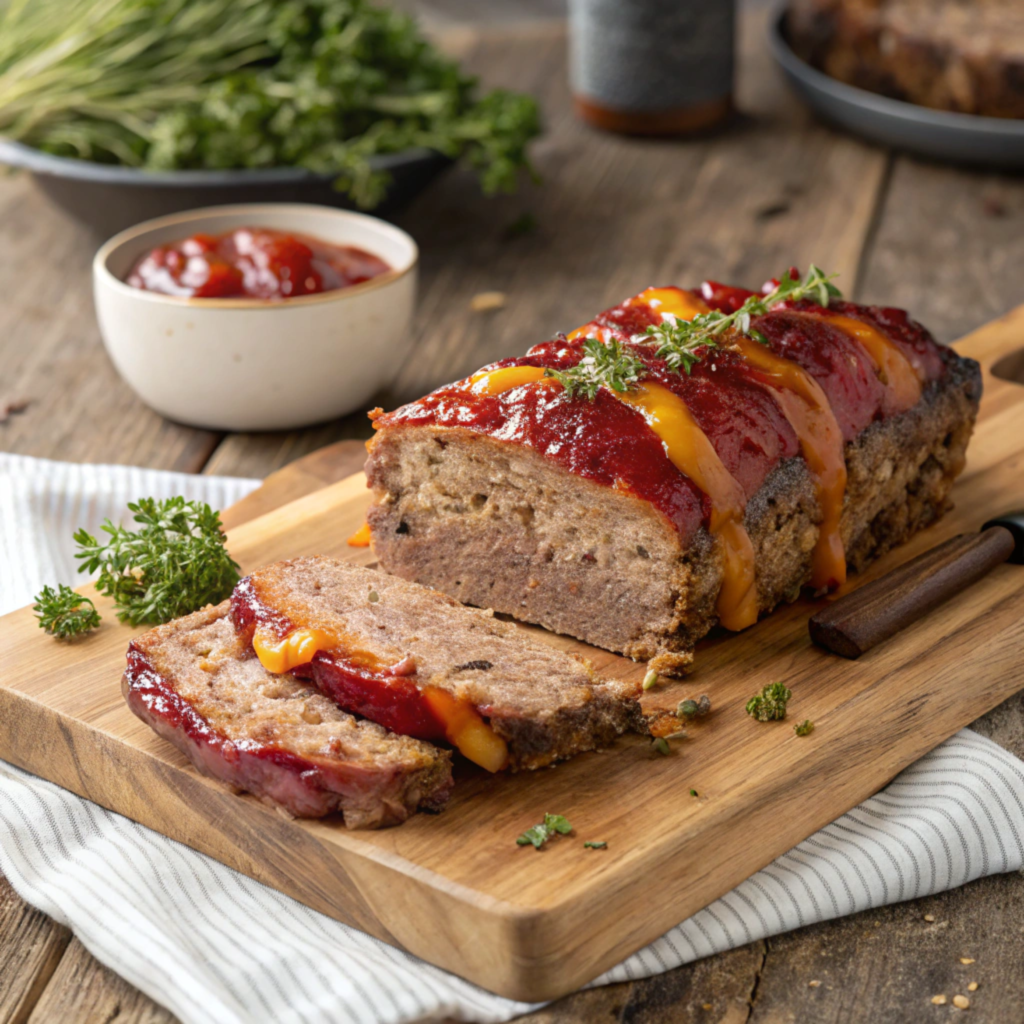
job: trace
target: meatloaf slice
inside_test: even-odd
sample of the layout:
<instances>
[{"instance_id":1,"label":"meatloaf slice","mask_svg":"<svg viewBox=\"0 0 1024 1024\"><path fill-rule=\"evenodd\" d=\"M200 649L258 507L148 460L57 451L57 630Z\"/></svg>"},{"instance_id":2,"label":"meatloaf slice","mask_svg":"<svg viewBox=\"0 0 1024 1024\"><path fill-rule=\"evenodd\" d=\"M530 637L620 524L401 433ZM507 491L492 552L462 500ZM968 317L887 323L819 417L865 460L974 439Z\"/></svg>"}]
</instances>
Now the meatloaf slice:
<instances>
[{"instance_id":1,"label":"meatloaf slice","mask_svg":"<svg viewBox=\"0 0 1024 1024\"><path fill-rule=\"evenodd\" d=\"M452 786L451 754L416 739L391 734L377 724L356 719L294 675L270 675L236 633L229 618L229 601L151 630L131 642L122 687L128 705L135 714L183 752L200 772L246 791L296 817L319 817L338 811L349 828L372 828L400 823L419 808L439 810L447 800Z\"/></svg>"},{"instance_id":2,"label":"meatloaf slice","mask_svg":"<svg viewBox=\"0 0 1024 1024\"><path fill-rule=\"evenodd\" d=\"M446 738L469 757L489 770L537 768L608 743L641 720L634 686L599 680L588 663L529 636L516 626L495 618L491 612L467 608L437 592L399 578L331 558L317 557L280 562L259 570L239 583L232 598L232 615L239 633L252 642L264 663L284 668L283 655L300 664L296 671L310 676L319 688L345 708L405 733L431 739Z\"/></svg>"}]
</instances>

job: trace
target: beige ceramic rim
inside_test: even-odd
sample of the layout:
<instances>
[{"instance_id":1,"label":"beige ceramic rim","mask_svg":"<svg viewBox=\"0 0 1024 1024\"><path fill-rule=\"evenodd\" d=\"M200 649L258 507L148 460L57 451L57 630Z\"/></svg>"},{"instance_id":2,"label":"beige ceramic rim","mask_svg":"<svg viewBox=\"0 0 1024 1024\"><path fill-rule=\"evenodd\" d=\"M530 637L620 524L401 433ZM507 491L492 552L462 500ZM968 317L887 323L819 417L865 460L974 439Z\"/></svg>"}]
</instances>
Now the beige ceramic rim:
<instances>
[{"instance_id":1,"label":"beige ceramic rim","mask_svg":"<svg viewBox=\"0 0 1024 1024\"><path fill-rule=\"evenodd\" d=\"M282 310L319 303L340 301L392 283L412 272L418 266L419 250L413 237L398 227L371 215L316 204L271 202L255 204L228 204L199 208L144 221L120 232L102 245L93 258L93 270L105 279L105 283L117 290L143 300L188 307L219 309L239 309ZM195 298L167 295L132 287L113 274L107 266L107 260L115 251L150 230L193 222L209 216L251 212L257 215L268 210L284 213L292 211L307 213L316 211L344 219L355 218L399 235L411 247L412 254L407 267L387 272L362 283L328 292L280 300L249 298Z\"/></svg>"}]
</instances>

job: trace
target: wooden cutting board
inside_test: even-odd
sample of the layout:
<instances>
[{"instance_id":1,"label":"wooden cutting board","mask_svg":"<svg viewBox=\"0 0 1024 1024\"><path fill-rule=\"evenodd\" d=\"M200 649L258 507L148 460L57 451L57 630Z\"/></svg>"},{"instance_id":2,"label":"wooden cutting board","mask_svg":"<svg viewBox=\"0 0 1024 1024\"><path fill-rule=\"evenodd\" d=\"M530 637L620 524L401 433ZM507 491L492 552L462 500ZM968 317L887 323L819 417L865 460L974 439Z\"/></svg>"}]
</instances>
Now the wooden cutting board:
<instances>
[{"instance_id":1,"label":"wooden cutting board","mask_svg":"<svg viewBox=\"0 0 1024 1024\"><path fill-rule=\"evenodd\" d=\"M419 815L400 827L377 832L349 832L336 821L296 822L195 773L183 756L132 716L121 700L120 679L131 629L116 625L108 601L97 599L106 623L95 635L65 646L41 634L28 608L0 619L0 757L175 838L332 916L506 996L537 1001L570 992L650 941L879 789L900 770L1024 685L1024 568L1005 565L918 624L854 663L828 655L809 644L806 621L816 605L805 600L779 611L741 635L714 636L701 645L692 676L650 694L650 700L673 707L682 697L709 693L715 710L663 757L642 737L623 738L610 751L582 756L551 771L495 777L461 764L451 805L439 816ZM958 349L983 363L985 394L967 469L954 489L955 511L851 584L872 578L956 533L977 529L988 516L1024 506L1024 387L992 374L1024 381L1024 311L1023 306L960 342ZM331 472L330 455L276 475L265 491L225 517L232 525L262 501L278 502L291 486L305 496L229 529L229 546L245 570L284 557L323 553L372 564L372 552L348 547L344 541L362 522L368 497L361 474L313 491ZM762 684L783 679L794 693L787 722L760 725L744 713L743 704ZM548 811L568 815L575 830L538 852L514 841ZM622 658L534 630L560 647L584 652L605 673L636 679L644 670ZM792 724L808 717L816 723L811 737L796 738ZM607 850L584 849L584 840L606 840Z\"/></svg>"}]
</instances>

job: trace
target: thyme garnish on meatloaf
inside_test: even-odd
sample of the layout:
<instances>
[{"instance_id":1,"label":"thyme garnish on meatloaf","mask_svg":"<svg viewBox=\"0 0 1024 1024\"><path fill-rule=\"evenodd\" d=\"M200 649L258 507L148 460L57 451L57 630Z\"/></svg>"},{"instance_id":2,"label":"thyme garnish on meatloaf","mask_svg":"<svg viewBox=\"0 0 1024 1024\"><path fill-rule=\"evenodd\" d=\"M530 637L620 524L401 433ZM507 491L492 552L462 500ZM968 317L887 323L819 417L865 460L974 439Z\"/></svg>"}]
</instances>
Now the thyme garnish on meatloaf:
<instances>
[{"instance_id":1,"label":"thyme garnish on meatloaf","mask_svg":"<svg viewBox=\"0 0 1024 1024\"><path fill-rule=\"evenodd\" d=\"M763 315L784 302L806 300L827 308L831 299L843 297L832 281L838 275L828 275L812 264L803 280L789 270L784 272L775 288L767 294L750 296L736 311L726 314L716 309L687 320L665 312L661 323L648 326L643 334L634 335L631 340L634 345L655 346L654 355L663 360L672 371L690 374L692 367L704 357L706 350L719 347L719 337L730 331L745 335L763 344L768 342L752 325L753 317ZM569 399L581 394L592 402L602 386L621 393L633 390L646 374L646 368L637 354L615 339L605 342L589 336L583 344L585 354L578 364L565 370L547 368L544 374L562 384Z\"/></svg>"}]
</instances>

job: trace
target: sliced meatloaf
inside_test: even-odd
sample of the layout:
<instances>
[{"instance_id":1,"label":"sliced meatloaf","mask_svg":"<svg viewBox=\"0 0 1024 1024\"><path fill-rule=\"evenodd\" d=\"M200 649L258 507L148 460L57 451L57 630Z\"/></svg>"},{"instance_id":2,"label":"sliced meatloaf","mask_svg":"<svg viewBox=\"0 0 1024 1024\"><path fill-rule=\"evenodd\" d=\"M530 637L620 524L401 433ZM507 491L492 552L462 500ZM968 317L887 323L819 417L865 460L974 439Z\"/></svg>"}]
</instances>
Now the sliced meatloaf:
<instances>
[{"instance_id":1,"label":"sliced meatloaf","mask_svg":"<svg viewBox=\"0 0 1024 1024\"><path fill-rule=\"evenodd\" d=\"M382 569L448 593L465 603L490 608L678 673L691 660L693 645L718 622L739 629L808 586L825 591L937 518L947 506L949 489L962 468L980 397L979 366L940 346L903 312L833 301L827 309L806 302L784 303L751 324L760 341L724 334L718 347L705 349L687 374L671 369L644 340L643 330L671 315L686 319L712 308L729 313L754 293L708 282L698 291L653 288L602 314L591 323L386 415L377 412L366 472L376 498L367 516ZM636 390L570 396L543 368L566 369L582 361L587 337L620 343L644 364Z\"/></svg>"},{"instance_id":2,"label":"sliced meatloaf","mask_svg":"<svg viewBox=\"0 0 1024 1024\"><path fill-rule=\"evenodd\" d=\"M392 734L375 723L357 720L308 684L289 674L271 675L261 665L246 642L238 637L229 618L229 601L156 628L131 641L122 688L131 711L184 753L200 772L250 793L296 817L319 817L339 811L350 828L372 828L400 823L419 808L441 809L452 788L451 754L417 739Z\"/></svg>"},{"instance_id":3,"label":"sliced meatloaf","mask_svg":"<svg viewBox=\"0 0 1024 1024\"><path fill-rule=\"evenodd\" d=\"M793 48L806 61L836 79L858 87L930 108L1003 118L1024 118L1024 5L1018 0L792 0L787 17L787 31Z\"/></svg>"},{"instance_id":4,"label":"sliced meatloaf","mask_svg":"<svg viewBox=\"0 0 1024 1024\"><path fill-rule=\"evenodd\" d=\"M536 768L606 744L640 720L634 687L599 680L588 663L532 638L513 625L496 619L492 613L467 608L440 593L383 573L330 558L318 557L281 562L257 571L239 583L232 598L232 618L241 636L250 641L264 664L277 671L294 668L345 709L376 721L397 732L428 739L447 739L473 761L490 770Z\"/></svg>"}]
</instances>

